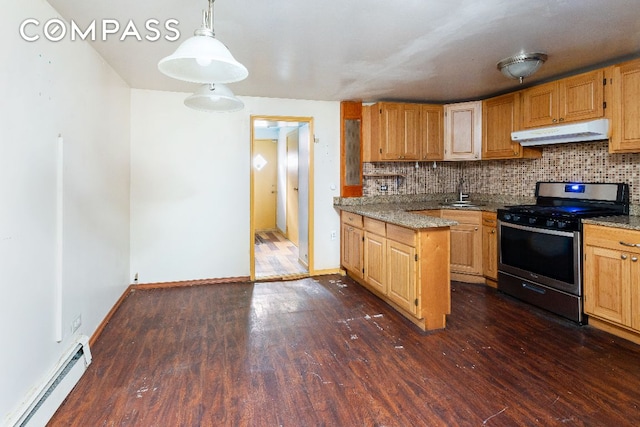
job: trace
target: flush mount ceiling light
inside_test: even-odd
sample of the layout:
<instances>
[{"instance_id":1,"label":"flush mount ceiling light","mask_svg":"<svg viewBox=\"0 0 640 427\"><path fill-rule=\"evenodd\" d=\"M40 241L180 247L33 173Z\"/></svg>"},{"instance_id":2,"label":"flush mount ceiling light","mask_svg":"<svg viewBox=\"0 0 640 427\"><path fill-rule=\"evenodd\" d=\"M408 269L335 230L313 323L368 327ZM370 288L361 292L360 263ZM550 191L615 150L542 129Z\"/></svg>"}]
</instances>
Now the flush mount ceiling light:
<instances>
[{"instance_id":1,"label":"flush mount ceiling light","mask_svg":"<svg viewBox=\"0 0 640 427\"><path fill-rule=\"evenodd\" d=\"M213 27L213 6L214 0L209 0L209 9L203 12L202 28L196 29L193 36L183 42L173 54L160 60L158 64L158 69L167 76L180 80L197 83L229 83L243 80L249 75L246 67L237 61L223 43L216 39Z\"/></svg>"},{"instance_id":2,"label":"flush mount ceiling light","mask_svg":"<svg viewBox=\"0 0 640 427\"><path fill-rule=\"evenodd\" d=\"M503 59L497 64L497 68L507 77L518 80L522 85L524 77L528 77L537 71L547 59L547 55L543 53L523 53Z\"/></svg>"},{"instance_id":3,"label":"flush mount ceiling light","mask_svg":"<svg viewBox=\"0 0 640 427\"><path fill-rule=\"evenodd\" d=\"M202 84L195 93L185 99L184 104L188 107L197 110L209 112L231 112L241 110L244 106L243 102L234 96L231 90L223 84L218 83Z\"/></svg>"}]
</instances>

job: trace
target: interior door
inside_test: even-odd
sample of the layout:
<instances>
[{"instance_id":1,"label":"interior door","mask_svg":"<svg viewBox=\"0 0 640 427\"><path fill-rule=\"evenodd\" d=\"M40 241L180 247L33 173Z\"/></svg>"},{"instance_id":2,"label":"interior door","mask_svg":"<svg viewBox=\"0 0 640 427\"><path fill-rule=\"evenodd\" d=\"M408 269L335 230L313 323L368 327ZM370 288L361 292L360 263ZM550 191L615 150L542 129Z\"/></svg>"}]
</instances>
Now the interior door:
<instances>
[{"instance_id":1,"label":"interior door","mask_svg":"<svg viewBox=\"0 0 640 427\"><path fill-rule=\"evenodd\" d=\"M254 218L256 231L267 230L272 230L276 228L277 166L277 141L269 139L259 139L254 141L253 154L254 152L253 162L254 174L253 172L254 186Z\"/></svg>"},{"instance_id":2,"label":"interior door","mask_svg":"<svg viewBox=\"0 0 640 427\"><path fill-rule=\"evenodd\" d=\"M299 230L298 226L299 216L299 166L298 162L299 140L299 132L297 129L287 134L286 138L287 144L287 190L286 217L287 239L299 247Z\"/></svg>"}]
</instances>

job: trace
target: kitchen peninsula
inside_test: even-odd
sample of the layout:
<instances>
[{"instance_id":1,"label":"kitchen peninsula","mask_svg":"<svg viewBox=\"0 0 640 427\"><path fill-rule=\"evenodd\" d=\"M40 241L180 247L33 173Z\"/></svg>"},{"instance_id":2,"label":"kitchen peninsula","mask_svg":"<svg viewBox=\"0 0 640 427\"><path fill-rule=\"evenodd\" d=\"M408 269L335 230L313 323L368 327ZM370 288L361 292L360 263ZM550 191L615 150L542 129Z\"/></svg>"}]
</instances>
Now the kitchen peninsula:
<instances>
[{"instance_id":1,"label":"kitchen peninsula","mask_svg":"<svg viewBox=\"0 0 640 427\"><path fill-rule=\"evenodd\" d=\"M446 315L450 313L451 247L450 227L458 225L456 221L439 217L439 209L451 207L442 203L443 197L438 196L438 200L406 197L390 198L359 198L335 199L334 206L341 211L341 264L352 278L388 303L408 319L424 330L442 329L446 324ZM482 206L467 206L463 208L478 211L487 209L495 211L495 205L482 203Z\"/></svg>"}]
</instances>

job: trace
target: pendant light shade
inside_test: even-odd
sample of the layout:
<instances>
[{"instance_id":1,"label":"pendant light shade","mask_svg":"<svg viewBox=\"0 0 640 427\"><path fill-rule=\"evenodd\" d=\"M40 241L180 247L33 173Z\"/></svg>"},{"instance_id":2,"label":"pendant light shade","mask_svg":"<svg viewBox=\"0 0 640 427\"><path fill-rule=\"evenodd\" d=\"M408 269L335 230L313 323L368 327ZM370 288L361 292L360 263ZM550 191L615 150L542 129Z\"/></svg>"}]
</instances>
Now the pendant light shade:
<instances>
[{"instance_id":1,"label":"pendant light shade","mask_svg":"<svg viewBox=\"0 0 640 427\"><path fill-rule=\"evenodd\" d=\"M248 69L236 60L224 44L215 38L213 27L213 0L209 0L209 9L204 11L202 27L196 30L193 36L183 42L174 53L160 60L158 64L158 69L167 76L180 80L196 83L230 83L244 80L248 75Z\"/></svg>"},{"instance_id":2,"label":"pendant light shade","mask_svg":"<svg viewBox=\"0 0 640 427\"><path fill-rule=\"evenodd\" d=\"M160 60L158 67L161 72L170 77L180 80L196 83L208 83L212 82L223 83L237 82L244 79L249 75L246 67L237 61L223 43L211 36L205 35L195 35L182 43L173 54Z\"/></svg>"},{"instance_id":3,"label":"pendant light shade","mask_svg":"<svg viewBox=\"0 0 640 427\"><path fill-rule=\"evenodd\" d=\"M244 106L243 102L234 96L231 90L223 84L217 83L213 84L202 84L194 94L186 98L184 102L187 107L200 111L211 112L231 112L241 110Z\"/></svg>"},{"instance_id":4,"label":"pendant light shade","mask_svg":"<svg viewBox=\"0 0 640 427\"><path fill-rule=\"evenodd\" d=\"M547 55L542 53L523 53L506 58L500 61L497 65L497 67L506 77L518 80L523 84L523 79L535 73L547 59Z\"/></svg>"}]
</instances>

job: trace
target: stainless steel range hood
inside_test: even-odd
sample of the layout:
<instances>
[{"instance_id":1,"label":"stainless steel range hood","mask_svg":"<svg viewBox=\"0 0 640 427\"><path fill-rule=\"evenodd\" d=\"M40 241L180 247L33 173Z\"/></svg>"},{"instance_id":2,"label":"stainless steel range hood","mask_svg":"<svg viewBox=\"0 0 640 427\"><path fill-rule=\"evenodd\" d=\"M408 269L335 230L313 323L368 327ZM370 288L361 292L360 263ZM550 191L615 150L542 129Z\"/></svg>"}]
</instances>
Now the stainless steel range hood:
<instances>
[{"instance_id":1,"label":"stainless steel range hood","mask_svg":"<svg viewBox=\"0 0 640 427\"><path fill-rule=\"evenodd\" d=\"M517 142L524 146L532 146L576 142L582 142L600 140L605 140L609 138L609 119L599 119L591 121L548 127L512 132L511 135L512 140Z\"/></svg>"}]
</instances>

